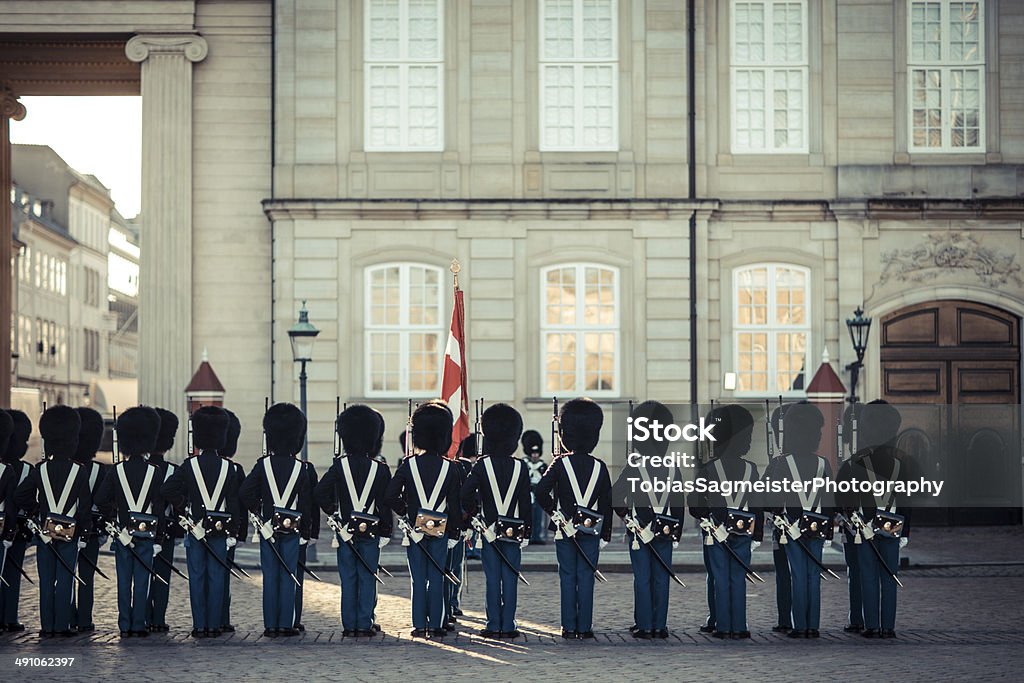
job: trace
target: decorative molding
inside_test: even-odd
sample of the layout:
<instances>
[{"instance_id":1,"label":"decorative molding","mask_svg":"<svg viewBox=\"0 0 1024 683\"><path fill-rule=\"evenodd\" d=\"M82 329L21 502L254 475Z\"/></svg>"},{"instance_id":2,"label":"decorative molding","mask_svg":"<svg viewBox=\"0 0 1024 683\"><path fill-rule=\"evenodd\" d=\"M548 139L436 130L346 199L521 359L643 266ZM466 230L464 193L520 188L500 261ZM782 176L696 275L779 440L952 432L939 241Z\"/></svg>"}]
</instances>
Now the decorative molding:
<instances>
[{"instance_id":1,"label":"decorative molding","mask_svg":"<svg viewBox=\"0 0 1024 683\"><path fill-rule=\"evenodd\" d=\"M25 106L18 100L18 96L6 86L0 86L0 115L13 120L18 121L22 120L25 116L27 112Z\"/></svg>"},{"instance_id":2,"label":"decorative molding","mask_svg":"<svg viewBox=\"0 0 1024 683\"><path fill-rule=\"evenodd\" d=\"M125 53L129 60L136 62L145 62L152 54L175 55L180 55L192 62L201 62L208 54L208 43L203 37L193 34L142 34L135 36L128 41L125 47Z\"/></svg>"},{"instance_id":3,"label":"decorative molding","mask_svg":"<svg viewBox=\"0 0 1024 683\"><path fill-rule=\"evenodd\" d=\"M982 245L979 238L966 232L926 233L924 241L914 247L894 250L882 253L881 262L883 269L878 284L883 285L890 281L921 283L931 281L952 270L970 271L987 287L996 288L1012 283L1019 287L1024 285L1021 275L1021 265L1017 263L1015 254L1003 254Z\"/></svg>"}]
</instances>

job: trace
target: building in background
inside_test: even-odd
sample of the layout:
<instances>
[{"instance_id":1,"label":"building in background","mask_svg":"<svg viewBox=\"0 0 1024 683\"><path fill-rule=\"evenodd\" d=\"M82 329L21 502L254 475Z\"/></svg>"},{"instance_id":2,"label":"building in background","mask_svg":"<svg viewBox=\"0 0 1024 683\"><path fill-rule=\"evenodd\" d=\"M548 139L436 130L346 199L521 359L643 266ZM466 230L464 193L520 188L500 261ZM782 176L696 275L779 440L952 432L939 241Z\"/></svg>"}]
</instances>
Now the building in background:
<instances>
[{"instance_id":1,"label":"building in background","mask_svg":"<svg viewBox=\"0 0 1024 683\"><path fill-rule=\"evenodd\" d=\"M138 347L137 330L138 259L137 232L115 209L109 190L93 176L77 172L49 147L34 145L13 145L12 156L14 186L11 194L14 231L16 240L12 346L18 354L13 366L12 387L37 391L39 404L92 405L110 413L105 394L116 394L135 403Z\"/></svg>"}]
</instances>

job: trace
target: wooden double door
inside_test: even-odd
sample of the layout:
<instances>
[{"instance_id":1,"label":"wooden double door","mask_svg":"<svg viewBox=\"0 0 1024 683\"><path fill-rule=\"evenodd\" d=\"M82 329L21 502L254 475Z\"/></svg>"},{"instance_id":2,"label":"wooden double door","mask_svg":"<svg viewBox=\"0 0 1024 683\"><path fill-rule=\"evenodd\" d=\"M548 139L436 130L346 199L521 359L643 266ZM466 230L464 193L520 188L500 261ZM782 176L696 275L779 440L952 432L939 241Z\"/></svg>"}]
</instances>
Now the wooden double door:
<instances>
[{"instance_id":1,"label":"wooden double door","mask_svg":"<svg viewBox=\"0 0 1024 683\"><path fill-rule=\"evenodd\" d=\"M967 301L945 300L910 306L880 319L881 366L881 398L901 405L902 426L899 446L916 457L926 478L943 478L955 504L947 508L915 511L915 521L934 524L1017 524L1021 522L1020 498L1022 486L1020 442L1020 319L1000 309Z\"/></svg>"}]
</instances>

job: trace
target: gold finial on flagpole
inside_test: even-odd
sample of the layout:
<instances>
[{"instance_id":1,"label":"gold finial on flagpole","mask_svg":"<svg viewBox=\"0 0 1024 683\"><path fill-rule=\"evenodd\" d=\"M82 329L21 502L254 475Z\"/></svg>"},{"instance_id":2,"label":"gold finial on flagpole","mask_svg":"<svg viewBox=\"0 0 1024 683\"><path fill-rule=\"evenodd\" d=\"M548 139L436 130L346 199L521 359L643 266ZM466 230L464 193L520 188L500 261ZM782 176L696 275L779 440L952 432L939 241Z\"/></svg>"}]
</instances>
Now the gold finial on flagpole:
<instances>
[{"instance_id":1,"label":"gold finial on flagpole","mask_svg":"<svg viewBox=\"0 0 1024 683\"><path fill-rule=\"evenodd\" d=\"M453 258L450 266L450 270L454 276L454 286L457 290L459 286L458 275L461 270L461 266L458 259Z\"/></svg>"}]
</instances>

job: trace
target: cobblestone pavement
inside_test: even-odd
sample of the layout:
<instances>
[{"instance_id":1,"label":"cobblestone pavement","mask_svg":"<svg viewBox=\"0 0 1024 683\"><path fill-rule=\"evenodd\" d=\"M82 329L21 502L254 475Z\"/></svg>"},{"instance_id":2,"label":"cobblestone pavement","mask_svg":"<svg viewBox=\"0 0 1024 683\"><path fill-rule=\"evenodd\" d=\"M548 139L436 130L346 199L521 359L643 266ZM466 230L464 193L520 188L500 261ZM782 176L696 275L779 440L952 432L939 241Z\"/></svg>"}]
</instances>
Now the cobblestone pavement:
<instances>
[{"instance_id":1,"label":"cobblestone pavement","mask_svg":"<svg viewBox=\"0 0 1024 683\"><path fill-rule=\"evenodd\" d=\"M323 571L324 584L306 581L305 635L294 639L262 639L259 578L234 583L234 622L240 630L231 636L197 642L190 640L187 589L181 580L173 581L168 634L120 642L116 633L115 591L112 583L100 580L97 586L97 633L49 641L38 640L37 593L31 585L24 589L22 618L30 630L22 634L0 636L0 680L236 680L487 680L646 680L790 681L840 677L844 680L1019 680L1024 661L1024 627L1017 621L1024 607L1024 566L911 570L903 572L897 640L869 641L841 632L845 621L845 584L834 580L824 584L822 604L822 638L817 641L790 640L769 631L775 621L773 576L765 574L768 583L749 589L749 621L753 640L720 642L697 631L704 618L704 576L693 572L681 575L689 588L672 587L669 641L633 641L626 631L632 620L631 581L628 574L613 574L596 588L595 641L564 642L559 637L557 575L553 572L528 572L531 586L520 588L520 624L526 636L515 641L488 642L475 634L482 625L483 574L471 569L464 596L466 614L457 634L442 641L410 640L408 576L397 575L382 590L377 616L387 635L367 640L342 639L339 621L340 592L336 575ZM71 669L17 667L16 657L76 657ZM113 558L102 556L100 565L113 577Z\"/></svg>"}]
</instances>

